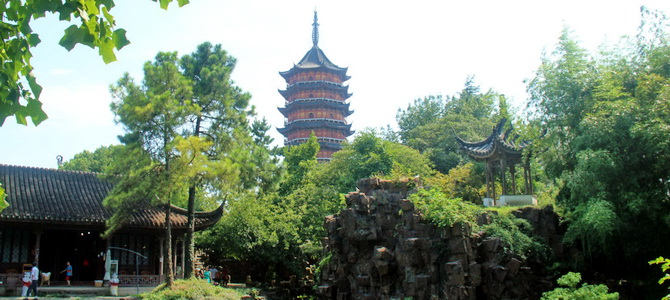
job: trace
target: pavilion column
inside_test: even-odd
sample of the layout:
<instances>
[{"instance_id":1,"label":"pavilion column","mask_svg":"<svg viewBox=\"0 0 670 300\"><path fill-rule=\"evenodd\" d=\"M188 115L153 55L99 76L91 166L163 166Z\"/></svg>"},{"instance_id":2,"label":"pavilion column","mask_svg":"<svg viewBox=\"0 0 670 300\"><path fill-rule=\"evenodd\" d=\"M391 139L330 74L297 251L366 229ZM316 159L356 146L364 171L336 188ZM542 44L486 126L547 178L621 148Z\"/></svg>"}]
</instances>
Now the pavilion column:
<instances>
[{"instance_id":1,"label":"pavilion column","mask_svg":"<svg viewBox=\"0 0 670 300\"><path fill-rule=\"evenodd\" d=\"M36 262L39 266L40 248L40 243L41 239L42 231L43 230L39 229L35 231L34 232L36 236L35 249L35 255L34 262Z\"/></svg>"},{"instance_id":2,"label":"pavilion column","mask_svg":"<svg viewBox=\"0 0 670 300\"><path fill-rule=\"evenodd\" d=\"M516 180L515 169L515 165L513 164L510 165L511 180L512 194L517 194L516 187Z\"/></svg>"},{"instance_id":3,"label":"pavilion column","mask_svg":"<svg viewBox=\"0 0 670 300\"><path fill-rule=\"evenodd\" d=\"M105 253L104 257L105 265L105 272L103 278L106 284L111 278L111 272L110 268L111 266L110 260L111 262L111 253L110 249L111 243L111 234L110 236L105 239L104 238L105 246Z\"/></svg>"},{"instance_id":4,"label":"pavilion column","mask_svg":"<svg viewBox=\"0 0 670 300\"><path fill-rule=\"evenodd\" d=\"M496 198L497 198L495 182L495 167L494 162L491 162L489 165L489 175L491 183L492 198L494 202L494 206L495 205L497 201Z\"/></svg>"},{"instance_id":5,"label":"pavilion column","mask_svg":"<svg viewBox=\"0 0 670 300\"><path fill-rule=\"evenodd\" d=\"M182 250L181 257L182 275L182 279L186 277L185 275L186 263L186 245L185 240L186 242L185 234L184 237L182 239Z\"/></svg>"},{"instance_id":6,"label":"pavilion column","mask_svg":"<svg viewBox=\"0 0 670 300\"><path fill-rule=\"evenodd\" d=\"M162 277L164 274L164 237L159 237L160 252L159 253L159 275Z\"/></svg>"},{"instance_id":7,"label":"pavilion column","mask_svg":"<svg viewBox=\"0 0 670 300\"><path fill-rule=\"evenodd\" d=\"M501 184L502 188L501 195L507 195L507 186L506 177L506 168L505 159L503 158L500 159L501 175Z\"/></svg>"},{"instance_id":8,"label":"pavilion column","mask_svg":"<svg viewBox=\"0 0 670 300\"><path fill-rule=\"evenodd\" d=\"M485 171L486 189L486 196L487 198L491 198L490 183L490 169L488 161L486 164Z\"/></svg>"},{"instance_id":9,"label":"pavilion column","mask_svg":"<svg viewBox=\"0 0 670 300\"><path fill-rule=\"evenodd\" d=\"M178 238L175 238L173 242L173 250L174 248L172 255L173 255L172 259L173 263L173 276L176 276L177 272L177 267L178 257L177 252L179 240Z\"/></svg>"}]
</instances>

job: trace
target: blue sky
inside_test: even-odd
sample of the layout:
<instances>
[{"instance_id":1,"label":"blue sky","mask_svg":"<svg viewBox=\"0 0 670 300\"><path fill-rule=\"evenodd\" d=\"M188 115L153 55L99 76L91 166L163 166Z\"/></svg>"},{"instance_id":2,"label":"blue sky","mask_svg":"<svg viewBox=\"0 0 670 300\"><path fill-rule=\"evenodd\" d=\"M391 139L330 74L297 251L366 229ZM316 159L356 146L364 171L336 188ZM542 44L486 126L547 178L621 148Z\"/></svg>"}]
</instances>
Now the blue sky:
<instances>
[{"instance_id":1,"label":"blue sky","mask_svg":"<svg viewBox=\"0 0 670 300\"><path fill-rule=\"evenodd\" d=\"M111 99L107 88L126 72L141 81L143 64L161 51L178 51L180 55L192 53L198 44L207 41L220 45L239 60L232 79L244 90L250 92L260 118L265 118L275 127L283 125L283 118L277 109L284 101L277 91L286 84L277 72L290 69L311 47L311 26L314 8L318 9L320 28L320 46L334 63L349 68L352 115L349 120L358 131L368 127L394 126L397 108L405 108L414 99L429 95L458 93L468 75L473 75L483 91L491 88L510 97L517 107L523 107L526 100L524 80L532 77L544 49L552 49L564 24L570 26L584 47L594 50L605 41L615 44L622 35L634 35L639 23L639 8L642 4L670 13L670 1L536 1L500 1L492 0L470 1L325 1L303 0L282 1L260 0L191 0L191 4L179 8L174 4L166 11L160 9L157 3L147 0L116 0L117 6L112 10L118 26L127 30L131 44L117 53L118 61L105 66L95 50L79 45L69 53L56 44L69 24L52 16L33 22L33 29L41 35L42 43L33 50L35 73L44 90L41 99L50 118L38 126L19 126L10 118L0 130L0 163L50 168L55 168L57 154L69 159L79 152L117 143L116 136L122 133L121 126L115 125L108 107ZM278 145L284 140L273 127L271 133Z\"/></svg>"}]
</instances>

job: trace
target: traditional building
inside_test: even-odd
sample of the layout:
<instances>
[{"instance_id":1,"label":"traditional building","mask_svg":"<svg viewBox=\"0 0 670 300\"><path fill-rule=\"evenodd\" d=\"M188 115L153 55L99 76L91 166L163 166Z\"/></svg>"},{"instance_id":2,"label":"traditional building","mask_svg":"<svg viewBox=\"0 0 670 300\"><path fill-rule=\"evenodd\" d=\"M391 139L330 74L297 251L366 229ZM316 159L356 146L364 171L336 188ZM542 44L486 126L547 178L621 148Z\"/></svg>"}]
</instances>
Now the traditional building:
<instances>
[{"instance_id":1,"label":"traditional building","mask_svg":"<svg viewBox=\"0 0 670 300\"><path fill-rule=\"evenodd\" d=\"M93 173L4 165L0 165L0 179L5 189L10 206L0 212L0 281L17 281L24 266L37 261L42 272L52 272L52 281L62 281L64 277L58 275L69 260L74 269L73 281L91 283L95 280L108 279L112 260L114 264L112 270L119 273L122 284L131 284L154 285L162 282L165 238L165 209L161 207L138 208L127 223L109 239L102 239L100 235L105 229L105 222L113 215L113 211L102 205L103 200L111 189L112 185L98 178L98 174ZM183 270L185 247L184 239L187 227L187 210L172 206L171 219L173 231L173 261L177 271ZM219 220L223 211L222 206L212 212L196 212L196 230L207 228ZM145 257L137 260L133 253L127 250L133 251Z\"/></svg>"},{"instance_id":2,"label":"traditional building","mask_svg":"<svg viewBox=\"0 0 670 300\"><path fill-rule=\"evenodd\" d=\"M455 138L460 145L462 150L471 157L486 164L486 197L484 201L485 206L522 205L538 204L536 200L533 196L533 187L529 161L528 157L524 157L522 153L523 149L528 144L524 143L517 144L510 137L511 130L504 130L504 125L507 119L502 119L493 129L491 135L482 141L476 142L468 142L463 140L457 136ZM521 163L523 171L523 190L517 191L516 172L516 165ZM497 194L496 185L496 174L500 179L500 184L501 188L500 195ZM523 193L523 195L518 195L519 192Z\"/></svg>"},{"instance_id":3,"label":"traditional building","mask_svg":"<svg viewBox=\"0 0 670 300\"><path fill-rule=\"evenodd\" d=\"M332 63L318 46L319 35L317 14L315 10L312 36L313 46L293 68L280 74L287 82L287 89L278 91L285 99L285 107L278 109L285 117L284 128L277 129L285 138L285 145L297 145L306 141L313 131L321 147L317 157L319 161L329 161L334 153L341 149L341 143L345 141L348 136L352 135L351 124L348 124L346 118L354 112L349 109L349 103L345 101L352 95L348 91L348 86L343 83L351 78L346 74L348 68L342 68Z\"/></svg>"}]
</instances>

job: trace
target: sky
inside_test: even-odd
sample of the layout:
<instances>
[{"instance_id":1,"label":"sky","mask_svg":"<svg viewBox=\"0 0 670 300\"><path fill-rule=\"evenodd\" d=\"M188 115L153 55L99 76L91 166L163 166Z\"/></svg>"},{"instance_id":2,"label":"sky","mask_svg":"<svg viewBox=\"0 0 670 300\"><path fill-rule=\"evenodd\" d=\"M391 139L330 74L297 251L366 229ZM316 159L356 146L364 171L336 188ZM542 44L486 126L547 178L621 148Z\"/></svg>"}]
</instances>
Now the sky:
<instances>
[{"instance_id":1,"label":"sky","mask_svg":"<svg viewBox=\"0 0 670 300\"><path fill-rule=\"evenodd\" d=\"M348 68L350 101L354 114L348 117L353 129L359 131L369 127L396 127L395 117L398 109L405 109L415 99L430 95L455 95L462 89L468 75L473 75L482 92L491 89L507 96L518 110L524 109L527 97L525 80L531 79L540 64L543 51L551 51L564 25L569 26L583 47L595 52L602 43L616 44L623 35L634 36L640 21L639 7L643 5L670 14L670 1L532 0L507 1L491 0L468 1L420 0L411 1L301 0L282 1L270 0L191 0L190 4L180 8L174 2L166 12L150 0L118 0L111 12L115 17L117 27L126 29L130 44L117 53L118 61L105 65L96 50L80 45L69 52L57 44L68 24L50 16L33 21L32 26L43 42L32 50L34 73L43 89L40 99L49 118L37 127L17 125L13 118L8 118L0 129L0 164L56 168L58 154L69 160L79 152L118 143L117 136L123 134L123 128L115 122L108 105L112 100L108 88L127 72L139 82L142 78L142 65L161 51L176 51L181 55L193 53L198 45L206 41L223 46L238 62L232 78L241 89L250 93L259 118L265 118L273 127L269 132L279 146L284 140L275 127L283 127L283 117L276 108L284 106L284 100L278 91L287 85L278 72L289 70L311 47L313 11L318 10L319 25L319 46L334 64Z\"/></svg>"}]
</instances>

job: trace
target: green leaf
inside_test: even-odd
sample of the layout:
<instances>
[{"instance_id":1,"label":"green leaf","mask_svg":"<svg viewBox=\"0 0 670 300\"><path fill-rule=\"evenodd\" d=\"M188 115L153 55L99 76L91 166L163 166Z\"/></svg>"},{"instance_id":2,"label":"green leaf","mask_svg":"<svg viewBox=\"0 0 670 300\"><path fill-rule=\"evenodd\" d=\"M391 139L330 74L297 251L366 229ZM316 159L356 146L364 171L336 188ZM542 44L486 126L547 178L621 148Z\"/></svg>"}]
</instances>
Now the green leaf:
<instances>
[{"instance_id":1,"label":"green leaf","mask_svg":"<svg viewBox=\"0 0 670 300\"><path fill-rule=\"evenodd\" d=\"M40 39L38 34L34 33L31 34L27 36L29 43L31 47L35 47L37 45L41 42L41 39Z\"/></svg>"},{"instance_id":2,"label":"green leaf","mask_svg":"<svg viewBox=\"0 0 670 300\"><path fill-rule=\"evenodd\" d=\"M99 53L102 57L103 61L107 64L117 60L114 51L114 42L110 40L106 40L98 46L99 48Z\"/></svg>"},{"instance_id":3,"label":"green leaf","mask_svg":"<svg viewBox=\"0 0 670 300\"><path fill-rule=\"evenodd\" d=\"M71 26L67 28L64 32L65 32L63 36L59 42L59 46L60 45L69 51L73 49L75 45L83 40L83 36L82 33L77 25L71 25Z\"/></svg>"},{"instance_id":4,"label":"green leaf","mask_svg":"<svg viewBox=\"0 0 670 300\"><path fill-rule=\"evenodd\" d=\"M178 3L179 7L183 7L185 5L190 3L189 0L178 0Z\"/></svg>"},{"instance_id":5,"label":"green leaf","mask_svg":"<svg viewBox=\"0 0 670 300\"><path fill-rule=\"evenodd\" d=\"M33 75L29 74L26 77L32 92L35 96L35 98L39 98L40 94L41 94L42 88L38 83L37 85L36 79Z\"/></svg>"},{"instance_id":6,"label":"green leaf","mask_svg":"<svg viewBox=\"0 0 670 300\"><path fill-rule=\"evenodd\" d=\"M26 111L29 116L30 116L33 123L36 126L48 118L47 114L42 110L42 104L39 100L35 99L29 99L26 107Z\"/></svg>"},{"instance_id":7,"label":"green leaf","mask_svg":"<svg viewBox=\"0 0 670 300\"><path fill-rule=\"evenodd\" d=\"M126 37L126 30L120 28L120 29L115 30L113 34L113 39L115 47L118 50L122 49L122 48L127 45L131 43L130 42Z\"/></svg>"},{"instance_id":8,"label":"green leaf","mask_svg":"<svg viewBox=\"0 0 670 300\"><path fill-rule=\"evenodd\" d=\"M169 3L173 1L171 0L159 0L160 4L160 7L163 9L167 10L168 8Z\"/></svg>"},{"instance_id":9,"label":"green leaf","mask_svg":"<svg viewBox=\"0 0 670 300\"><path fill-rule=\"evenodd\" d=\"M112 15L108 12L108 8L107 7L103 7L102 9L103 15L108 22L113 26L115 23L113 15Z\"/></svg>"}]
</instances>

